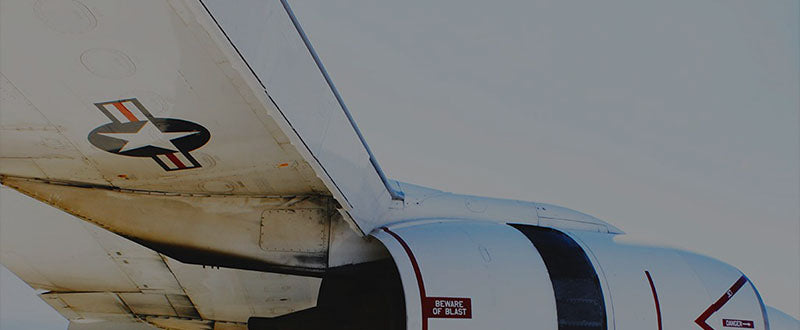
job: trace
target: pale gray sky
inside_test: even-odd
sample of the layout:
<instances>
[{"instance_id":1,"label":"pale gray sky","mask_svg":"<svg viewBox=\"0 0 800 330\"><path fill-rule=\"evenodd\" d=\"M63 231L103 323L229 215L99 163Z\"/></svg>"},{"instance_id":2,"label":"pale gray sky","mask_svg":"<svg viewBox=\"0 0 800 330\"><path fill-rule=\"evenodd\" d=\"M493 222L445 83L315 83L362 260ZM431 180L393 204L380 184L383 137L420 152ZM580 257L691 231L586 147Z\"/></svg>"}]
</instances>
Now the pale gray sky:
<instances>
[{"instance_id":1,"label":"pale gray sky","mask_svg":"<svg viewBox=\"0 0 800 330\"><path fill-rule=\"evenodd\" d=\"M456 192L554 203L582 211L609 221L643 241L691 250L718 258L742 269L758 287L767 303L800 318L800 31L800 3L796 0L678 0L666 1L610 0L603 1L545 0L510 1L438 0L377 1L373 0L297 0L290 2L385 171L392 178ZM7 318L10 310L27 303L3 269L0 314ZM0 322L1 329L16 329Z\"/></svg>"}]
</instances>

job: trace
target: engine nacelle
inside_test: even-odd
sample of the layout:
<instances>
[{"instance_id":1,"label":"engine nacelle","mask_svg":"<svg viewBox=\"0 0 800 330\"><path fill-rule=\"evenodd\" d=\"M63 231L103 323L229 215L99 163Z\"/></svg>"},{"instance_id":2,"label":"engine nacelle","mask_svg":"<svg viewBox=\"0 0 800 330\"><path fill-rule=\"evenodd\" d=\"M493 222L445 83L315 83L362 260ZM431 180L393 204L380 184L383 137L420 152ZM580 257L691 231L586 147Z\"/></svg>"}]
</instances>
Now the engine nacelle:
<instances>
[{"instance_id":1,"label":"engine nacelle","mask_svg":"<svg viewBox=\"0 0 800 330\"><path fill-rule=\"evenodd\" d=\"M656 329L768 329L766 310L756 289L742 273L735 268L710 258L672 249L637 246L617 242L617 235L574 231L570 232L537 226L449 220L392 226L373 233L388 249L398 269L405 298L406 328L410 330L480 329L627 330Z\"/></svg>"}]
</instances>

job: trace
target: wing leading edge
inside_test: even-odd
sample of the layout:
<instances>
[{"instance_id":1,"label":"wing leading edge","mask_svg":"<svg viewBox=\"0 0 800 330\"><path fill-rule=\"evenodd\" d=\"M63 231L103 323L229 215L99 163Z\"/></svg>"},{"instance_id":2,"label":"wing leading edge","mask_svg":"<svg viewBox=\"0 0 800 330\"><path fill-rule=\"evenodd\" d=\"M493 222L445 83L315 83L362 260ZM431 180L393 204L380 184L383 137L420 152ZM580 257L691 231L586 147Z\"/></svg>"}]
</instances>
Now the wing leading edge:
<instances>
[{"instance_id":1,"label":"wing leading edge","mask_svg":"<svg viewBox=\"0 0 800 330\"><path fill-rule=\"evenodd\" d=\"M326 70L286 0L274 1L247 0L237 2L236 7L223 0L202 0L203 5L247 64L252 73L256 75L278 110L331 179L332 183L341 194L340 203L347 203L351 208L349 212L364 233L381 225L382 213L388 209L392 200L403 200L403 192L388 180L368 146ZM263 31L286 31L286 33L263 33Z\"/></svg>"}]
</instances>

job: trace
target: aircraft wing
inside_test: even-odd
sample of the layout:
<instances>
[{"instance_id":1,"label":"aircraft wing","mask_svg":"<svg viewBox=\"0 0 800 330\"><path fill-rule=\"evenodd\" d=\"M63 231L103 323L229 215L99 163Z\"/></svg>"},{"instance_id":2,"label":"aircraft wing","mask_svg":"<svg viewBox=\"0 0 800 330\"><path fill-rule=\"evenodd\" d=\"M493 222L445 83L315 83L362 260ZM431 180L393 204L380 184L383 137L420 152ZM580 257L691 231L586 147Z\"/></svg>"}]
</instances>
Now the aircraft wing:
<instances>
[{"instance_id":1,"label":"aircraft wing","mask_svg":"<svg viewBox=\"0 0 800 330\"><path fill-rule=\"evenodd\" d=\"M216 307L242 308L248 315L276 315L300 309L315 298L306 295L328 268L360 261L332 250L362 249L360 237L381 225L402 193L385 178L339 95L285 1L279 0L114 0L0 0L0 181L5 185L98 226L70 224L68 228L30 223L18 228L6 225L2 234L29 239L4 239L0 261L34 288L48 291L42 297L71 320L98 319L127 323L129 315L163 316L166 305L172 318L242 322L242 317L214 311ZM283 298L300 303L286 308L280 304ZM150 279L174 279L152 287ZM232 301L218 300L217 292L227 293ZM20 223L30 215L10 214ZM120 312L123 319L106 317ZM90 330L91 324L73 326ZM209 275L206 265L218 270ZM288 291L284 298L274 290Z\"/></svg>"},{"instance_id":2,"label":"aircraft wing","mask_svg":"<svg viewBox=\"0 0 800 330\"><path fill-rule=\"evenodd\" d=\"M331 195L361 232L369 232L380 222L381 214L400 194L389 185L359 133L339 95L285 2L249 0L232 2L219 0L125 1L28 1L2 0L2 121L0 125L0 172L5 176L41 179L50 182L72 182L139 191L165 193L266 196Z\"/></svg>"},{"instance_id":3,"label":"aircraft wing","mask_svg":"<svg viewBox=\"0 0 800 330\"><path fill-rule=\"evenodd\" d=\"M0 261L22 279L39 292L42 299L71 322L69 330L144 329L164 328L175 329L246 329L246 322L251 315L275 316L315 306L322 278L186 264L160 254L94 225L68 215L54 208L38 207L40 203L5 188L0 190L3 202L0 214Z\"/></svg>"}]
</instances>

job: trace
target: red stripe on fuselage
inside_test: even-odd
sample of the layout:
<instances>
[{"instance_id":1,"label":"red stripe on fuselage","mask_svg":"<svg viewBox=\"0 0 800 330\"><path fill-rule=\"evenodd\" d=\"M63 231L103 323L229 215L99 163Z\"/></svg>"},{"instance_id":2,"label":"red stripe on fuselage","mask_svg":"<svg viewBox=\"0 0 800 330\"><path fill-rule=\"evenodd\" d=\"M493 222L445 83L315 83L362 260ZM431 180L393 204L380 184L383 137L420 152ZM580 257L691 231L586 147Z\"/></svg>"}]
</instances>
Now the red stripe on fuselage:
<instances>
[{"instance_id":1,"label":"red stripe on fuselage","mask_svg":"<svg viewBox=\"0 0 800 330\"><path fill-rule=\"evenodd\" d=\"M649 271L646 270L645 273L647 277L652 293L654 299L656 312L657 314L658 330L662 330L662 316L661 312L659 299L657 293L654 283L654 282Z\"/></svg>"},{"instance_id":2,"label":"red stripe on fuselage","mask_svg":"<svg viewBox=\"0 0 800 330\"><path fill-rule=\"evenodd\" d=\"M714 303L705 310L695 321L699 326L705 330L715 330L710 326L706 322L710 316L721 309L742 287L747 282L747 278L743 274L732 286L727 292Z\"/></svg>"},{"instance_id":3,"label":"red stripe on fuselage","mask_svg":"<svg viewBox=\"0 0 800 330\"><path fill-rule=\"evenodd\" d=\"M420 268L418 263L415 257L408 244L397 234L393 232L389 229L383 226L381 229L396 239L401 245L404 249L409 258L415 273L416 279L417 279L420 297L420 305L422 309L427 296L426 293L422 276ZM423 310L421 309L422 324L422 330L428 330L428 321Z\"/></svg>"}]
</instances>

